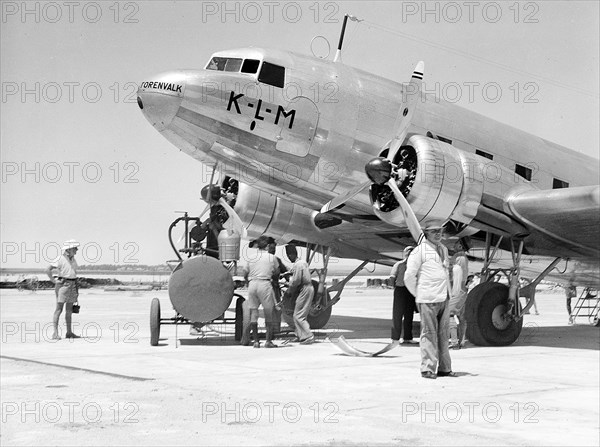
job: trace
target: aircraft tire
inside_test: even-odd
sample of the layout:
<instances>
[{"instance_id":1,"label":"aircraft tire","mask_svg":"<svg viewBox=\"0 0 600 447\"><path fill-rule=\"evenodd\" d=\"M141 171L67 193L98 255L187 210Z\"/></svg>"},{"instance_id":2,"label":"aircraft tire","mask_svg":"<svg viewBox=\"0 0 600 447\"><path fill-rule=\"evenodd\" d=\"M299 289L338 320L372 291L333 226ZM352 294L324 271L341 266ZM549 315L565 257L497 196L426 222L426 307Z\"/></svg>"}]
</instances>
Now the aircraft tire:
<instances>
[{"instance_id":1,"label":"aircraft tire","mask_svg":"<svg viewBox=\"0 0 600 447\"><path fill-rule=\"evenodd\" d=\"M326 326L331 316L332 310L332 305L323 310L318 311L313 307L310 312L307 318L310 328L314 330L321 329ZM315 295L318 288L318 281L312 280L312 283L315 291ZM326 291L327 295L327 302L330 302L331 298L330 297L329 292Z\"/></svg>"},{"instance_id":2,"label":"aircraft tire","mask_svg":"<svg viewBox=\"0 0 600 447\"><path fill-rule=\"evenodd\" d=\"M489 346L509 346L517 340L521 332L523 324L523 318L518 321L511 320L505 321L499 317L505 312L508 306L508 297L509 289L507 285L495 282L486 282L475 287L469 294L466 311L468 340L476 345Z\"/></svg>"},{"instance_id":3,"label":"aircraft tire","mask_svg":"<svg viewBox=\"0 0 600 447\"><path fill-rule=\"evenodd\" d=\"M153 298L151 303L150 316L150 342L151 346L157 346L159 341L160 333L160 321L161 317L160 302L158 298Z\"/></svg>"},{"instance_id":4,"label":"aircraft tire","mask_svg":"<svg viewBox=\"0 0 600 447\"><path fill-rule=\"evenodd\" d=\"M243 327L243 304L246 299L236 294L233 296L237 296L235 311L235 333L234 337L236 341L241 341L242 337Z\"/></svg>"}]
</instances>

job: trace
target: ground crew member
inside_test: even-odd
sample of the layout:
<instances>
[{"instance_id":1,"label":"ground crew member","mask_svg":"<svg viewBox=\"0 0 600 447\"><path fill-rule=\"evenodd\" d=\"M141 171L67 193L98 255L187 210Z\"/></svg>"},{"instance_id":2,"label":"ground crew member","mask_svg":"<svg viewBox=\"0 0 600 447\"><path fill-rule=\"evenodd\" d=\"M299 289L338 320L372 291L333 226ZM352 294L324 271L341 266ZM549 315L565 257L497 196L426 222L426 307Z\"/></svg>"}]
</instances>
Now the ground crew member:
<instances>
[{"instance_id":1,"label":"ground crew member","mask_svg":"<svg viewBox=\"0 0 600 447\"><path fill-rule=\"evenodd\" d=\"M570 325L574 323L574 316L573 318L572 313L571 302L572 298L577 296L577 290L575 286L571 283L569 283L569 286L565 288L566 301L566 305L569 316L568 324L570 324Z\"/></svg>"},{"instance_id":2,"label":"ground crew member","mask_svg":"<svg viewBox=\"0 0 600 447\"><path fill-rule=\"evenodd\" d=\"M415 247L406 247L404 250L404 259L394 264L390 276L395 286L394 291L392 329L392 333L391 337L393 342L400 343L419 343L413 339L412 332L413 318L416 305L414 296L407 289L404 282L404 274L406 270L406 264L408 256Z\"/></svg>"},{"instance_id":3,"label":"ground crew member","mask_svg":"<svg viewBox=\"0 0 600 447\"><path fill-rule=\"evenodd\" d=\"M274 256L277 262L278 268L274 273L271 281L274 293L275 306L273 312L273 324L275 333L280 332L281 328L282 310L282 302L280 285L279 283L280 275L288 272L288 269L280 258L276 256L276 242L271 236L269 239L268 252Z\"/></svg>"},{"instance_id":4,"label":"ground crew member","mask_svg":"<svg viewBox=\"0 0 600 447\"><path fill-rule=\"evenodd\" d=\"M56 305L53 317L53 331L52 340L60 340L58 328L59 318L66 303L66 309L65 318L67 329L65 338L81 338L72 332L72 318L73 304L77 302L78 298L77 275L77 270L78 266L74 257L78 249L79 243L73 240L69 240L63 243L61 256L52 264L48 268L46 272L51 281L55 282ZM52 273L54 269L57 271L55 279Z\"/></svg>"},{"instance_id":5,"label":"ground crew member","mask_svg":"<svg viewBox=\"0 0 600 447\"><path fill-rule=\"evenodd\" d=\"M255 242L258 252L257 256L249 261L245 269L245 278L249 281L247 305L249 316L249 324L244 323L243 327L242 345L249 345L249 337L251 331L254 339L254 347L259 349L260 345L258 334L258 308L262 304L264 310L266 325L266 337L265 348L276 348L277 346L272 341L274 332L273 321L273 312L275 304L274 299L274 294L271 282L274 274L278 268L278 264L276 258L267 251L269 240L268 236L260 236Z\"/></svg>"},{"instance_id":6,"label":"ground crew member","mask_svg":"<svg viewBox=\"0 0 600 447\"><path fill-rule=\"evenodd\" d=\"M468 292L467 282L468 276L468 259L464 249L469 249L465 246L466 242L463 244L462 240L458 240L455 245L456 252L453 258L452 275L452 290L449 304L450 308L450 317L449 326L451 337L450 349L459 349L464 346L465 342L466 326L465 306Z\"/></svg>"},{"instance_id":7,"label":"ground crew member","mask_svg":"<svg viewBox=\"0 0 600 447\"><path fill-rule=\"evenodd\" d=\"M290 261L294 264L290 271L291 275L288 292L297 295L293 318L297 340L302 344L312 344L315 338L311 330L307 318L311 309L314 290L311 279L308 264L304 261L298 259L297 250L295 246L288 245L286 248L286 254Z\"/></svg>"},{"instance_id":8,"label":"ground crew member","mask_svg":"<svg viewBox=\"0 0 600 447\"><path fill-rule=\"evenodd\" d=\"M425 230L425 236L420 238L419 244L411 253L408 259L404 279L406 287L416 297L416 301L421 317L421 336L420 340L421 360L421 374L423 378L434 379L438 376L455 376L451 368L451 360L449 350L449 265L447 248L442 244L444 233L442 224L430 224Z\"/></svg>"}]
</instances>

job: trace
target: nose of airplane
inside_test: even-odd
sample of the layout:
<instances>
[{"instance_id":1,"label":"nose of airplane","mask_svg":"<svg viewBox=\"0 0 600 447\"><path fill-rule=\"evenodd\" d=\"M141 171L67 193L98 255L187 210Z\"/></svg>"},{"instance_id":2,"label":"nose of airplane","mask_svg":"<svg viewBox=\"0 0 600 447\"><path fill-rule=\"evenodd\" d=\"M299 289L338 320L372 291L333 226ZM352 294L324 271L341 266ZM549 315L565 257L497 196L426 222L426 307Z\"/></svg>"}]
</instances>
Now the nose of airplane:
<instances>
[{"instance_id":1,"label":"nose of airplane","mask_svg":"<svg viewBox=\"0 0 600 447\"><path fill-rule=\"evenodd\" d=\"M168 127L177 113L182 101L186 84L185 82L186 76L184 72L178 71L172 71L153 76L150 81L145 81L140 84L137 93L137 101L138 105L147 119L158 131L162 131Z\"/></svg>"}]
</instances>

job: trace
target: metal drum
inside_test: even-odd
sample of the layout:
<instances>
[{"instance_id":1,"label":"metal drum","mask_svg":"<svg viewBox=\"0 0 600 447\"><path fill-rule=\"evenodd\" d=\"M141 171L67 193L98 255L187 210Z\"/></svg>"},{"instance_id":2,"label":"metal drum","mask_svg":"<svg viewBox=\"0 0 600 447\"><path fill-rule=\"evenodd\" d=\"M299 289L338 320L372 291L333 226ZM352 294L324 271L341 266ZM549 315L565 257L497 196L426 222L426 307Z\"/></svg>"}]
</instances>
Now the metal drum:
<instances>
[{"instance_id":1,"label":"metal drum","mask_svg":"<svg viewBox=\"0 0 600 447\"><path fill-rule=\"evenodd\" d=\"M236 232L231 232L231 233L227 230L223 230L218 234L219 258L222 261L236 261L240 259L240 248L241 236Z\"/></svg>"},{"instance_id":2,"label":"metal drum","mask_svg":"<svg viewBox=\"0 0 600 447\"><path fill-rule=\"evenodd\" d=\"M229 272L218 259L206 256L198 256L183 261L179 264L170 277L168 286L169 296L175 310L191 322L207 323L221 316L229 306L232 300L234 291L234 282Z\"/></svg>"}]
</instances>

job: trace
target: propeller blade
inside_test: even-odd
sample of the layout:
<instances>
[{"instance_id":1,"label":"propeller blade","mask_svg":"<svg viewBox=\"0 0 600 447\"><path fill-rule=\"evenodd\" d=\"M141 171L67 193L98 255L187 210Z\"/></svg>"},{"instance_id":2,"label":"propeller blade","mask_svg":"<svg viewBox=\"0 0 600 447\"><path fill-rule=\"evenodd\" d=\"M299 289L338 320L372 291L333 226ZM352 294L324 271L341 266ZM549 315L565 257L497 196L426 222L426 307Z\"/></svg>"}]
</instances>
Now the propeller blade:
<instances>
[{"instance_id":1,"label":"propeller blade","mask_svg":"<svg viewBox=\"0 0 600 447\"><path fill-rule=\"evenodd\" d=\"M204 209L199 215L200 221L202 218L206 213L218 199L220 196L220 187L216 188L214 187L213 182L216 169L219 164L215 164L212 170L209 184L204 186L201 190L200 194L203 201L207 202L207 205Z\"/></svg>"},{"instance_id":2,"label":"propeller blade","mask_svg":"<svg viewBox=\"0 0 600 447\"><path fill-rule=\"evenodd\" d=\"M395 125L396 131L396 135L390 145L387 158L392 161L403 143L414 114L420 96L424 71L424 62L420 61L415 68L410 81L404 92L406 100L398 114Z\"/></svg>"},{"instance_id":3,"label":"propeller blade","mask_svg":"<svg viewBox=\"0 0 600 447\"><path fill-rule=\"evenodd\" d=\"M360 184L346 192L336 197L324 205L323 206L320 211L322 213L326 213L329 211L334 210L341 206L361 192L371 184L371 180L362 184Z\"/></svg>"},{"instance_id":4,"label":"propeller blade","mask_svg":"<svg viewBox=\"0 0 600 447\"><path fill-rule=\"evenodd\" d=\"M327 203L321 208L320 212L325 213L338 208L357 195L372 183L382 184L386 184L394 183L389 181L392 169L393 159L403 143L415 111L421 91L424 67L424 62L420 61L415 68L410 81L404 92L406 99L399 112L395 124L396 134L391 143L388 152L387 160L381 157L378 157L370 161L365 168L370 181L359 185L336 197ZM395 195L400 195L409 209L411 208L396 186L394 191ZM418 222L415 216L415 221L419 230ZM414 213L410 211L414 218Z\"/></svg>"},{"instance_id":5,"label":"propeller blade","mask_svg":"<svg viewBox=\"0 0 600 447\"><path fill-rule=\"evenodd\" d=\"M207 204L200 214L198 216L200 221L202 221L206 213L210 210L211 206L208 202Z\"/></svg>"},{"instance_id":6,"label":"propeller blade","mask_svg":"<svg viewBox=\"0 0 600 447\"><path fill-rule=\"evenodd\" d=\"M408 202L399 189L394 179L390 179L387 184L392 190L396 199L398 202L403 213L406 223L411 234L416 243L418 244L424 235L423 231L416 216L413 211Z\"/></svg>"},{"instance_id":7,"label":"propeller blade","mask_svg":"<svg viewBox=\"0 0 600 447\"><path fill-rule=\"evenodd\" d=\"M218 202L221 206L225 209L232 221L229 225L229 218L225 223L225 227L234 230L244 237L248 236L247 235L247 231L242 221L239 216L231 206L221 197Z\"/></svg>"}]
</instances>

